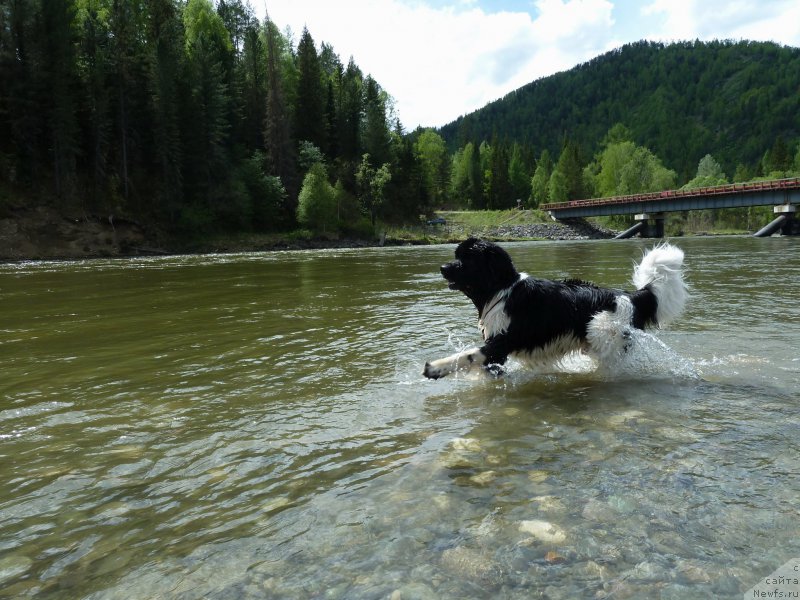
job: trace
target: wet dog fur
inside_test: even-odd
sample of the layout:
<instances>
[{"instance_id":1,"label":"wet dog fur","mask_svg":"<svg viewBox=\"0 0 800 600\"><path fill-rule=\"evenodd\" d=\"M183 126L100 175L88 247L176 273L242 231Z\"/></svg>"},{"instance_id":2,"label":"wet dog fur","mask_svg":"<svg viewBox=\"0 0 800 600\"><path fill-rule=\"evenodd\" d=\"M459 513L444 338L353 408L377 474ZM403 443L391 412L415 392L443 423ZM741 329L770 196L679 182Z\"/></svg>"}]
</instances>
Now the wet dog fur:
<instances>
[{"instance_id":1,"label":"wet dog fur","mask_svg":"<svg viewBox=\"0 0 800 600\"><path fill-rule=\"evenodd\" d=\"M635 268L633 281L637 289L631 292L602 287L579 280L556 281L534 278L517 271L509 254L497 244L470 237L456 248L454 260L440 267L449 288L464 293L477 308L483 344L425 364L423 375L435 380L457 371L467 371L477 366L497 375L510 356L534 367L552 367L571 352L581 351L601 362L626 351L632 328L662 327L680 315L688 298L682 271L684 254L678 247L664 243L650 250Z\"/></svg>"}]
</instances>

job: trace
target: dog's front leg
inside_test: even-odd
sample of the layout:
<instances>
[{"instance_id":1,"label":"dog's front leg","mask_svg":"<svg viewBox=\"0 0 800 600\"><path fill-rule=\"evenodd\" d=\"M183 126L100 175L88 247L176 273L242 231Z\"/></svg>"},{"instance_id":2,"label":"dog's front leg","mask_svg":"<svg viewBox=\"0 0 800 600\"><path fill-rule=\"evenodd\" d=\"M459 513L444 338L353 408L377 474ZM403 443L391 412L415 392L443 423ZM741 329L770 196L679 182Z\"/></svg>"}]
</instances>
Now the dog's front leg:
<instances>
[{"instance_id":1,"label":"dog's front leg","mask_svg":"<svg viewBox=\"0 0 800 600\"><path fill-rule=\"evenodd\" d=\"M475 366L487 368L491 373L496 375L503 371L498 367L506 362L508 355L506 335L498 335L489 339L483 347L470 349L426 364L423 372L424 376L434 380L458 371L468 371Z\"/></svg>"},{"instance_id":2,"label":"dog's front leg","mask_svg":"<svg viewBox=\"0 0 800 600\"><path fill-rule=\"evenodd\" d=\"M475 365L484 366L486 358L480 348L472 348L441 359L426 363L423 373L425 377L432 379L437 379L445 376L457 371L468 371Z\"/></svg>"}]
</instances>

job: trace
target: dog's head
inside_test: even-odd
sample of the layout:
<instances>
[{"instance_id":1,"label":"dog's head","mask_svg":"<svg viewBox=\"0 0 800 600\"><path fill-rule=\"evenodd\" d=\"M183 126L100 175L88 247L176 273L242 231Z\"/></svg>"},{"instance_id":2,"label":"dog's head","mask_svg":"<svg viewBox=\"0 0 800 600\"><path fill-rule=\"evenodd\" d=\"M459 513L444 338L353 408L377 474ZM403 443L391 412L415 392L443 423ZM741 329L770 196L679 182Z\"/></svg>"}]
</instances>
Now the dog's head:
<instances>
[{"instance_id":1,"label":"dog's head","mask_svg":"<svg viewBox=\"0 0 800 600\"><path fill-rule=\"evenodd\" d=\"M480 310L484 303L489 301L497 292L512 285L519 276L508 253L496 244L474 238L470 238L459 244L455 252L455 260L442 266L441 273L448 282L448 287L462 292L470 298Z\"/></svg>"}]
</instances>

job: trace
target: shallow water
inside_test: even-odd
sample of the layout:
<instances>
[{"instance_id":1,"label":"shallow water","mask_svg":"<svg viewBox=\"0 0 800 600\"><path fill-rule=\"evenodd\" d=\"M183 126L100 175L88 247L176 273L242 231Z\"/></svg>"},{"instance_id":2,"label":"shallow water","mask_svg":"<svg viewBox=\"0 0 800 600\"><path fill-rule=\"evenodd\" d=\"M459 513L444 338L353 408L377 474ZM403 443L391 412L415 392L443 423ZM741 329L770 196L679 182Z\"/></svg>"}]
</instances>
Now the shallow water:
<instances>
[{"instance_id":1,"label":"shallow water","mask_svg":"<svg viewBox=\"0 0 800 600\"><path fill-rule=\"evenodd\" d=\"M799 239L679 239L686 252L693 297L683 318L669 329L641 339L643 360L639 372L534 374L514 367L501 379L462 375L433 382L421 377L422 364L479 340L474 309L465 298L446 289L437 272L454 247L371 249L0 265L0 597L97 598L413 598L737 597L791 558L800 556L800 362ZM626 288L644 241L508 244L518 267L535 276L580 278Z\"/></svg>"}]
</instances>

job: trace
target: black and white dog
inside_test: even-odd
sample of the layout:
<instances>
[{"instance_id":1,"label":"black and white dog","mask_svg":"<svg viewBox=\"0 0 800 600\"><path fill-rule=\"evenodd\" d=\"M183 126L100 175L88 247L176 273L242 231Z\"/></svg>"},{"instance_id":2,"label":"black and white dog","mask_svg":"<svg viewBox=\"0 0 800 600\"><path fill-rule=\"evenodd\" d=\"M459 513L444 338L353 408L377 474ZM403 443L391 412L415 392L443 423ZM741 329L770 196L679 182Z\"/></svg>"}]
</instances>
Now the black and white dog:
<instances>
[{"instance_id":1,"label":"black and white dog","mask_svg":"<svg viewBox=\"0 0 800 600\"><path fill-rule=\"evenodd\" d=\"M455 260L442 266L440 271L451 289L462 291L474 304L479 314L479 327L483 337L483 345L425 364L424 376L434 379L478 366L497 373L510 355L534 367L553 367L570 352L581 351L600 363L626 352L633 328L660 327L677 318L683 312L688 293L682 272L684 254L681 249L666 243L653 247L634 268L633 282L637 289L633 292L604 288L578 280L554 281L534 278L517 272L508 253L496 244L471 237L460 244L455 251Z\"/></svg>"}]
</instances>

